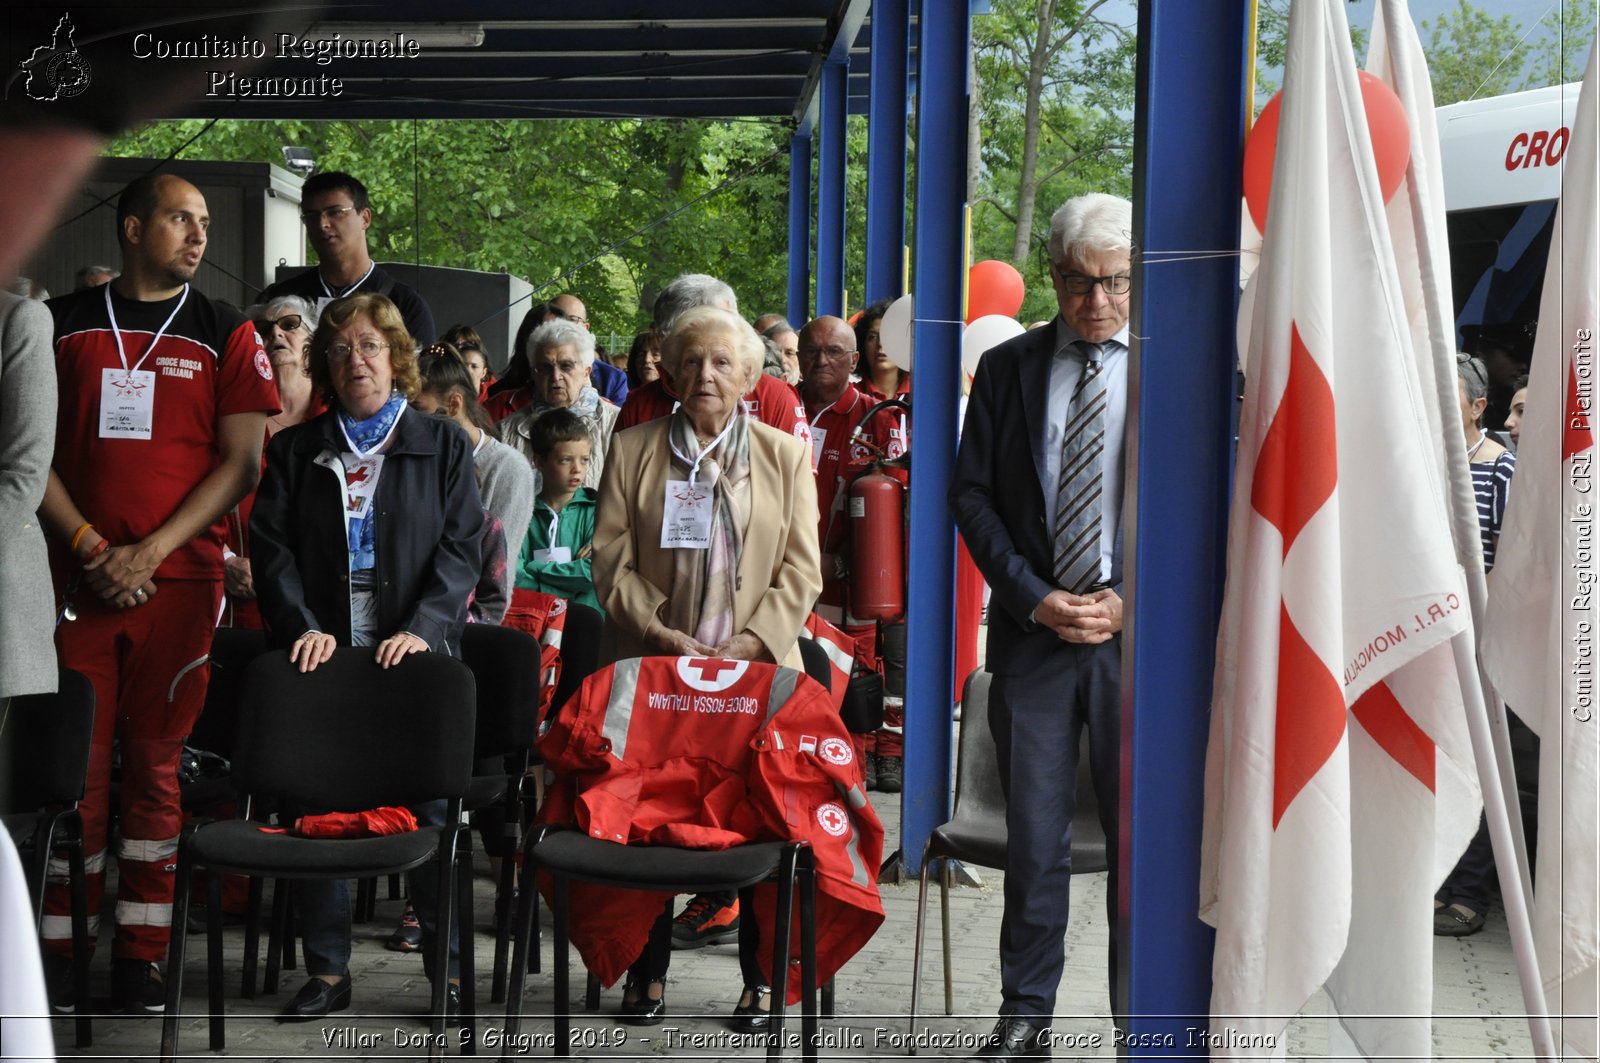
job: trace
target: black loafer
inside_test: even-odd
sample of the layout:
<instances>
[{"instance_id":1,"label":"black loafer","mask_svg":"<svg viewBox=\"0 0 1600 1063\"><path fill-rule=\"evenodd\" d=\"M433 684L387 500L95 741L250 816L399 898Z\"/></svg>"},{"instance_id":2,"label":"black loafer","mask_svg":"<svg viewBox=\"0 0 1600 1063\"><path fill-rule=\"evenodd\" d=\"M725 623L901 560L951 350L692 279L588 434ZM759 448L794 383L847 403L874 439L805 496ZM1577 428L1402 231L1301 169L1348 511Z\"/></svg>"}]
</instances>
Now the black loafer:
<instances>
[{"instance_id":1,"label":"black loafer","mask_svg":"<svg viewBox=\"0 0 1600 1063\"><path fill-rule=\"evenodd\" d=\"M1000 1019L985 1045L976 1056L970 1057L968 1063L981 1063L986 1060L1047 1059L1051 1057L1050 1032L1048 1028L1035 1027L1024 1019L1016 1016L1008 1016Z\"/></svg>"},{"instance_id":2,"label":"black loafer","mask_svg":"<svg viewBox=\"0 0 1600 1063\"><path fill-rule=\"evenodd\" d=\"M352 980L348 977L334 986L318 978L312 976L290 1001L280 1016L280 1021L289 1022L310 1021L326 1017L330 1013L344 1010L350 1007Z\"/></svg>"}]
</instances>

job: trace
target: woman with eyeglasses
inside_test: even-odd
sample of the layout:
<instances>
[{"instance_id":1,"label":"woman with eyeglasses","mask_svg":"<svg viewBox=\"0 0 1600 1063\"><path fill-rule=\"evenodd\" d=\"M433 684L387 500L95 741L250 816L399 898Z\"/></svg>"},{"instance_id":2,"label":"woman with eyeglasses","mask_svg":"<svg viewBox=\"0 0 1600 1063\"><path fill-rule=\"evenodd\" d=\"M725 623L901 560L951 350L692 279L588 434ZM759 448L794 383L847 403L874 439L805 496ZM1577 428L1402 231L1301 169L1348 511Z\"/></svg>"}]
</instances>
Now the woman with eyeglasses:
<instances>
[{"instance_id":1,"label":"woman with eyeglasses","mask_svg":"<svg viewBox=\"0 0 1600 1063\"><path fill-rule=\"evenodd\" d=\"M1483 360L1462 353L1457 357L1458 391L1467 454L1477 508L1485 572L1493 570L1502 520L1516 463L1516 455L1493 440L1482 425L1490 381ZM1480 816L1480 829L1434 897L1435 935L1457 937L1472 935L1483 929L1497 872L1485 822ZM1513 731L1523 726L1518 720L1512 724Z\"/></svg>"},{"instance_id":2,"label":"woman with eyeglasses","mask_svg":"<svg viewBox=\"0 0 1600 1063\"><path fill-rule=\"evenodd\" d=\"M410 409L420 385L415 345L395 305L381 295L363 293L327 305L310 345L310 381L331 406L325 414L274 436L251 524L256 590L272 642L306 673L328 660L336 646L373 647L378 665L392 668L413 653L458 654L469 594L478 582L484 515L474 474L470 441L457 424ZM350 1005L350 905L344 882L299 882L297 891L308 979L282 1015L288 1021L316 1020ZM424 866L411 874L410 890L423 930L425 967L437 921L436 872ZM443 801L412 807L420 824L439 825L445 807ZM451 941L449 978L456 983L456 941ZM460 991L453 983L448 996L457 1011Z\"/></svg>"},{"instance_id":3,"label":"woman with eyeglasses","mask_svg":"<svg viewBox=\"0 0 1600 1063\"><path fill-rule=\"evenodd\" d=\"M593 336L587 329L558 316L536 327L527 338L524 354L533 382L533 401L500 421L498 426L502 440L519 451L535 469L535 494L540 488L532 440L532 426L538 418L555 409L567 409L583 421L591 440L591 454L583 485L592 490L598 488L606 456L620 408L603 398L591 382L590 371L596 356Z\"/></svg>"},{"instance_id":4,"label":"woman with eyeglasses","mask_svg":"<svg viewBox=\"0 0 1600 1063\"><path fill-rule=\"evenodd\" d=\"M317 313L312 304L298 296L281 296L246 311L270 357L282 412L268 418L263 448L263 469L267 444L276 433L322 413L326 408L311 386L308 352L310 338L317 325ZM228 514L225 544L224 614L220 626L259 629L263 626L255 597L248 530L256 496L253 490Z\"/></svg>"}]
</instances>

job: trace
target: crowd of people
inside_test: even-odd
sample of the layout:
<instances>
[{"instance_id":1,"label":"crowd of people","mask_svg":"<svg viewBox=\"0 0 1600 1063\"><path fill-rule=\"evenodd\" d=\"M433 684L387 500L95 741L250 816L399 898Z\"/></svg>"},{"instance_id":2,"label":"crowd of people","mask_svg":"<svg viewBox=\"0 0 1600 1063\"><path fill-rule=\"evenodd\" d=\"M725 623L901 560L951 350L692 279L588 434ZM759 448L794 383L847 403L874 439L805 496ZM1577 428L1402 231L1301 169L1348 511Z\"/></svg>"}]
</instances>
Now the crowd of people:
<instances>
[{"instance_id":1,"label":"crowd of people","mask_svg":"<svg viewBox=\"0 0 1600 1063\"><path fill-rule=\"evenodd\" d=\"M803 670L802 640L825 624L854 652L849 671L883 674L883 728L857 746L865 786L892 792L903 786L904 624L854 615L848 484L875 463L906 454L910 374L885 355L879 332L885 305L796 324L772 313L747 323L731 285L705 274L686 273L662 288L620 365L598 356L583 300L568 292L525 313L508 363L498 368L470 324L437 332L427 300L374 265L365 237L373 216L364 186L350 174L322 173L305 182L302 215L318 264L267 289L245 313L194 290L211 220L200 190L175 175L148 175L127 186L116 203L121 270L87 266L78 291L49 301L49 325L0 302L28 345L53 345L59 410L38 517L47 538L61 663L90 677L99 701L83 815L91 913L99 913L110 859L119 870L112 950L112 1005L127 1012L160 1012L179 831L178 757L204 703L207 653L217 624L258 628L305 673L343 647L368 647L383 668L425 651L457 655L465 624L504 622L519 592L544 594L602 615L601 662L660 655L763 661ZM1034 1057L1044 1048L1062 971L1078 749L1086 742L1116 897L1124 445L1127 427L1131 207L1112 195L1070 199L1052 218L1049 251L1059 317L988 352L973 380L949 506L993 597L989 618L990 722L1009 805L1000 1020L980 1058ZM660 1023L672 951L738 940L744 984L734 1018L740 1030L764 1029L771 996L735 896L711 894L662 910L626 980L620 1010L628 1022ZM283 1012L286 1020L312 1020L351 1006L350 903L344 882L295 887L308 979ZM1516 459L1482 425L1488 379L1482 362L1462 357L1461 400L1489 567ZM53 1007L72 1009L66 877L51 873L41 934ZM1484 854L1470 851L1437 900L1439 933L1472 933L1487 906ZM432 872L410 876L410 903L390 945L423 953L438 924ZM110 834L114 750L120 775L115 847ZM454 940L447 978L452 1009L459 1005ZM421 823L438 823L441 803L412 809ZM1523 410L1517 394L1507 421L1514 445Z\"/></svg>"}]
</instances>

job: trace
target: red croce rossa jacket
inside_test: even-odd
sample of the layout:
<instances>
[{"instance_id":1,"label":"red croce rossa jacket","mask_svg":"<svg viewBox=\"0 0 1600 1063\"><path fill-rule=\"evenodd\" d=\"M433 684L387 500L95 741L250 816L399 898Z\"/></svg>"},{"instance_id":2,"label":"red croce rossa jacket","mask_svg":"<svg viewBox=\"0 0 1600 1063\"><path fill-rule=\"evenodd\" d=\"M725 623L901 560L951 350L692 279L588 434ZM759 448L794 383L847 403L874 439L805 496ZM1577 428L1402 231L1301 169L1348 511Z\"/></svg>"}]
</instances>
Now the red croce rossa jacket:
<instances>
[{"instance_id":1,"label":"red croce rossa jacket","mask_svg":"<svg viewBox=\"0 0 1600 1063\"><path fill-rule=\"evenodd\" d=\"M653 844L718 849L756 841L807 840L813 848L817 869L818 984L827 981L871 937L885 917L876 885L884 831L863 790L851 740L826 689L802 673L771 664L690 657L654 657L623 660L590 676L538 740L538 749L556 778L538 818L546 824L573 827L620 844ZM571 887L571 940L601 983L612 985L639 955L668 895L572 882ZM763 884L758 889L755 917L761 927L761 963L771 979L775 885ZM798 970L789 981L790 1004L799 1002ZM789 954L799 956L798 939Z\"/></svg>"}]
</instances>

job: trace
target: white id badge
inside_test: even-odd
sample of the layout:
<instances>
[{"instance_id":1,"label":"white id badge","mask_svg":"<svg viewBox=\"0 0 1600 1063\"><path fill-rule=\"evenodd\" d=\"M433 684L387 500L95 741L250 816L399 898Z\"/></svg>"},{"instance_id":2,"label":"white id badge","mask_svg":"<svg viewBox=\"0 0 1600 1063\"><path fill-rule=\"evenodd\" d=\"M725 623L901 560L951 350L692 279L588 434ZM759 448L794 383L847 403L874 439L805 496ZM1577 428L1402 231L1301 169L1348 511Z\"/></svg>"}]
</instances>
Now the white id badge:
<instances>
[{"instance_id":1,"label":"white id badge","mask_svg":"<svg viewBox=\"0 0 1600 1063\"><path fill-rule=\"evenodd\" d=\"M99 437L104 438L139 439L148 440L152 438L153 404L156 375L154 371L133 370L127 371L120 368L107 368L102 371Z\"/></svg>"},{"instance_id":2,"label":"white id badge","mask_svg":"<svg viewBox=\"0 0 1600 1063\"><path fill-rule=\"evenodd\" d=\"M533 562L543 565L569 563L572 559L572 549L567 546L559 546L546 549L536 549L533 553Z\"/></svg>"},{"instance_id":3,"label":"white id badge","mask_svg":"<svg viewBox=\"0 0 1600 1063\"><path fill-rule=\"evenodd\" d=\"M813 457L813 472L819 467L824 448L826 430L811 425L810 432L812 441Z\"/></svg>"},{"instance_id":4,"label":"white id badge","mask_svg":"<svg viewBox=\"0 0 1600 1063\"><path fill-rule=\"evenodd\" d=\"M693 485L686 481L673 480L666 482L661 540L660 544L662 549L676 549L680 548L705 549L709 547L712 516L713 488L703 484Z\"/></svg>"},{"instance_id":5,"label":"white id badge","mask_svg":"<svg viewBox=\"0 0 1600 1063\"><path fill-rule=\"evenodd\" d=\"M347 504L347 518L352 521L364 520L369 516L375 493L376 484L383 460L383 455L374 455L364 458L357 458L352 455L344 455Z\"/></svg>"}]
</instances>

